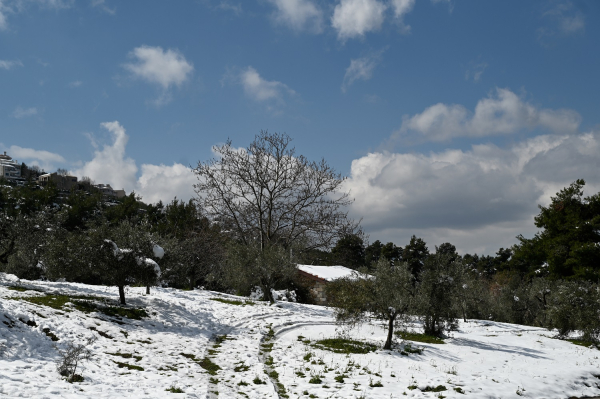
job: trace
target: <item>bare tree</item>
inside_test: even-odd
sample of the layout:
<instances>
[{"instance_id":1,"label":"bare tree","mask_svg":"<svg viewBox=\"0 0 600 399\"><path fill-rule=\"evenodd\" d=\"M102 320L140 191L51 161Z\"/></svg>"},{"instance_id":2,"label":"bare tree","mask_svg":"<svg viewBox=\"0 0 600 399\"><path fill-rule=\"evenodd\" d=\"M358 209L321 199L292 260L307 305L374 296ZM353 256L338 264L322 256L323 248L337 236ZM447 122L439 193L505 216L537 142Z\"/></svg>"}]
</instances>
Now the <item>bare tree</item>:
<instances>
[{"instance_id":1,"label":"bare tree","mask_svg":"<svg viewBox=\"0 0 600 399\"><path fill-rule=\"evenodd\" d=\"M309 161L304 156L295 154L295 148L291 146L292 139L286 134L261 132L246 149L234 148L230 139L223 145L212 148L219 156L206 162L200 162L194 170L198 178L195 188L199 198L199 203L212 219L221 222L225 230L230 231L239 242L249 246L257 240L262 251L272 243L289 248L292 244L302 242L302 249L329 248L342 234L357 230L358 224L349 219L344 208L352 202L347 192L340 192L344 179L329 166L323 158L320 162Z\"/></svg>"},{"instance_id":2,"label":"bare tree","mask_svg":"<svg viewBox=\"0 0 600 399\"><path fill-rule=\"evenodd\" d=\"M71 342L67 342L65 351L59 350L60 357L57 361L57 371L70 382L82 381L84 378L76 374L77 369L83 361L90 361L93 357L93 353L89 348L98 339L95 335L86 340L85 344L74 344Z\"/></svg>"}]
</instances>

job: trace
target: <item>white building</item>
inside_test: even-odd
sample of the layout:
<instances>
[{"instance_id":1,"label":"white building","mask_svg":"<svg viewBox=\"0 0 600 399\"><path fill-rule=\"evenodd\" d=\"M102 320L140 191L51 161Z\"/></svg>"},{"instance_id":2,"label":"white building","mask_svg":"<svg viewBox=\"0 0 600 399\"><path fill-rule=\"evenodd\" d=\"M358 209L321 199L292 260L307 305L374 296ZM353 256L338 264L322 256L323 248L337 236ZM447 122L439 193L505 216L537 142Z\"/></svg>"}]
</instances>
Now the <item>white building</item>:
<instances>
[{"instance_id":1,"label":"white building","mask_svg":"<svg viewBox=\"0 0 600 399\"><path fill-rule=\"evenodd\" d=\"M23 180L21 176L21 165L15 160L14 160L4 152L4 155L0 154L0 176L4 177L7 180L15 182Z\"/></svg>"},{"instance_id":2,"label":"white building","mask_svg":"<svg viewBox=\"0 0 600 399\"><path fill-rule=\"evenodd\" d=\"M98 184L93 186L100 190L105 198L122 198L126 195L124 190L123 189L119 190L115 190L109 185L111 184Z\"/></svg>"}]
</instances>

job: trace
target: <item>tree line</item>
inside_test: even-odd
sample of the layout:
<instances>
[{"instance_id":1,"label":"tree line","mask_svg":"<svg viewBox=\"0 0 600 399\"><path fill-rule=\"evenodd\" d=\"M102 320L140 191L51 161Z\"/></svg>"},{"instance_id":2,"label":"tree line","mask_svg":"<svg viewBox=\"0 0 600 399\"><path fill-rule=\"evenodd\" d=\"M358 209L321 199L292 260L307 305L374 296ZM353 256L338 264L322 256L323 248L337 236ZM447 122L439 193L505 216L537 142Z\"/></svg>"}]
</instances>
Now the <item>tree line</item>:
<instances>
[{"instance_id":1,"label":"tree line","mask_svg":"<svg viewBox=\"0 0 600 399\"><path fill-rule=\"evenodd\" d=\"M495 255L459 254L451 243L443 243L430 251L424 239L413 236L405 246L368 240L359 223L348 217L349 193L343 191L344 178L323 160L312 161L296 153L287 134L260 132L246 148L234 148L230 140L213 148L215 158L199 162L193 170L198 178L196 199L186 202L175 199L168 203L146 204L133 193L119 200L108 200L90 184L83 184L64 194L51 185L40 190L31 182L23 187L0 184L0 270L28 279L42 278L118 286L121 302L125 303L125 287L163 285L190 290L196 286L247 295L258 285L266 299L274 302L273 289L294 289L300 300L310 301L310 291L297 277L295 264L342 265L363 271L372 277L360 280L343 280L330 286L332 302L337 307L340 320L355 322L374 316L387 321L391 338L394 327L410 316L420 315L426 332L437 336L454 327L458 318L476 318L555 327L564 335L575 329L583 330L589 339L598 339L598 314L598 285L600 278L600 194L583 197L584 180L578 180L558 193L534 220L540 232L532 238L518 237L518 243L510 248L500 248Z\"/></svg>"}]
</instances>

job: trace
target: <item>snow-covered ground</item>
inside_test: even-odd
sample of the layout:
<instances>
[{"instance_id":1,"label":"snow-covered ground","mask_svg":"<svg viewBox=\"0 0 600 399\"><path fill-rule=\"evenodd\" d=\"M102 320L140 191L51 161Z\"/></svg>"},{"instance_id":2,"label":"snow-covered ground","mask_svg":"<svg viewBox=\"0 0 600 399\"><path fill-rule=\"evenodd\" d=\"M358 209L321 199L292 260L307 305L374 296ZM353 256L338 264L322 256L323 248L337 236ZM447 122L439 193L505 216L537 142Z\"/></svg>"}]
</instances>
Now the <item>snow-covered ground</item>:
<instances>
[{"instance_id":1,"label":"snow-covered ground","mask_svg":"<svg viewBox=\"0 0 600 399\"><path fill-rule=\"evenodd\" d=\"M402 344L393 352L379 350L364 354L336 353L315 347L315 341L344 333L347 337L383 345L386 331L376 324L341 332L334 322L330 308L282 302L275 306L210 291L186 291L153 287L151 295L145 295L145 288L128 288L128 307L144 307L149 316L140 320L110 316L100 312L81 312L68 303L59 309L28 302L23 297L43 297L48 293L106 298L107 303L117 303L118 293L115 287L19 280L13 276L0 273L0 397L53 398L155 398L174 397L207 398L298 398L439 398L560 398L600 396L600 351L552 338L555 333L539 328L474 320L460 325L442 345L412 343L413 347L424 348L422 353L401 354ZM98 336L91 348L95 356L78 371L84 378L84 382L68 383L55 371L59 352L70 341L78 345L91 336ZM427 392L427 387L445 387L441 392ZM8 286L20 286L39 290L14 290ZM59 340L54 343L50 337L53 333ZM230 303L215 300L238 301Z\"/></svg>"}]
</instances>

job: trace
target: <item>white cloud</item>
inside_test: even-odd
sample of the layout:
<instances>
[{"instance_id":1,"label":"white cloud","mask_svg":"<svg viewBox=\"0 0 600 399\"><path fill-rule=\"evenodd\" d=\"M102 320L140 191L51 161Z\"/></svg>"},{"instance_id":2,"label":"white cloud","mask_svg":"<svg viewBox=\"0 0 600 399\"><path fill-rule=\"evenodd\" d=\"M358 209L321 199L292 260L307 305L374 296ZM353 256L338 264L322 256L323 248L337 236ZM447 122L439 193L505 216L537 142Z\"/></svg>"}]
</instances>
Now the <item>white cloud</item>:
<instances>
[{"instance_id":1,"label":"white cloud","mask_svg":"<svg viewBox=\"0 0 600 399\"><path fill-rule=\"evenodd\" d=\"M61 155L43 150L37 150L29 148L24 148L19 146L13 145L9 147L6 147L0 142L0 148L15 160L31 165L35 165L47 171L52 171L56 169L58 165L66 163L66 160Z\"/></svg>"},{"instance_id":2,"label":"white cloud","mask_svg":"<svg viewBox=\"0 0 600 399\"><path fill-rule=\"evenodd\" d=\"M241 15L243 11L241 3L235 4L231 4L230 2L226 1L221 1L217 7L219 9L232 12L236 15Z\"/></svg>"},{"instance_id":3,"label":"white cloud","mask_svg":"<svg viewBox=\"0 0 600 399\"><path fill-rule=\"evenodd\" d=\"M74 88L80 87L83 83L80 81L73 81L69 83L69 87Z\"/></svg>"},{"instance_id":4,"label":"white cloud","mask_svg":"<svg viewBox=\"0 0 600 399\"><path fill-rule=\"evenodd\" d=\"M101 126L110 132L113 138L112 145L104 145L102 149L96 149L93 159L85 164L80 168L73 171L74 174L79 177L87 176L99 183L109 184L116 189L124 189L129 192L135 188L136 175L138 169L133 159L126 157L125 153L128 137L125 130L118 121L101 123Z\"/></svg>"},{"instance_id":5,"label":"white cloud","mask_svg":"<svg viewBox=\"0 0 600 399\"><path fill-rule=\"evenodd\" d=\"M181 86L190 76L194 68L177 49L169 49L165 51L160 47L153 47L144 45L136 48L129 53L129 57L135 59L134 63L125 64L124 67L135 75L134 76L152 83L160 85L164 89L168 89L172 86Z\"/></svg>"},{"instance_id":6,"label":"white cloud","mask_svg":"<svg viewBox=\"0 0 600 399\"><path fill-rule=\"evenodd\" d=\"M297 31L306 30L316 33L321 33L323 29L323 12L310 0L268 0L276 9L272 16L275 23L285 26Z\"/></svg>"},{"instance_id":7,"label":"white cloud","mask_svg":"<svg viewBox=\"0 0 600 399\"><path fill-rule=\"evenodd\" d=\"M249 66L246 69L242 70L238 77L239 81L243 88L246 95L256 101L264 102L270 100L275 100L282 103L285 94L295 95L295 92L286 85L277 81L270 81L263 79L253 67Z\"/></svg>"},{"instance_id":8,"label":"white cloud","mask_svg":"<svg viewBox=\"0 0 600 399\"><path fill-rule=\"evenodd\" d=\"M383 3L377 0L341 0L336 6L331 20L333 28L337 31L338 39L344 41L351 38L363 37L367 32L379 30L383 23L387 6Z\"/></svg>"},{"instance_id":9,"label":"white cloud","mask_svg":"<svg viewBox=\"0 0 600 399\"><path fill-rule=\"evenodd\" d=\"M78 177L88 176L97 183L109 184L115 189L124 189L128 193L134 191L141 196L146 203L154 203L159 201L168 202L175 197L184 200L188 200L194 196L193 184L196 182L196 178L189 167L176 163L171 166L146 164L142 164L141 173L138 178L138 168L135 161L126 155L126 146L129 138L124 128L118 121L101 123L101 126L110 132L112 136L112 142L99 149L94 137L89 135L91 142L95 149L93 160L86 162L81 168L71 171Z\"/></svg>"},{"instance_id":10,"label":"white cloud","mask_svg":"<svg viewBox=\"0 0 600 399\"><path fill-rule=\"evenodd\" d=\"M355 201L351 208L352 216L363 219L362 224L373 240L393 241L398 245L405 245L412 234L421 235L432 246L448 241L456 245L463 251L493 253L501 246L506 247L516 242L515 236L520 233L530 236L536 231L532 218L539 212L537 204L548 204L551 196L578 178L583 178L587 181L586 194L594 194L600 190L597 168L600 163L600 131L584 134L537 136L503 149L491 144L473 146L470 150L464 151L451 149L427 154L401 153L371 153L352 162L351 173L346 185Z\"/></svg>"},{"instance_id":11,"label":"white cloud","mask_svg":"<svg viewBox=\"0 0 600 399\"><path fill-rule=\"evenodd\" d=\"M410 32L410 25L405 25L403 19L405 15L411 11L415 4L415 0L392 0L392 7L394 11L394 15L399 24L404 32L406 33Z\"/></svg>"},{"instance_id":12,"label":"white cloud","mask_svg":"<svg viewBox=\"0 0 600 399\"><path fill-rule=\"evenodd\" d=\"M469 68L465 74L465 80L471 80L471 79L475 82L479 82L485 70L488 66L489 65L485 62L475 63L471 68Z\"/></svg>"},{"instance_id":13,"label":"white cloud","mask_svg":"<svg viewBox=\"0 0 600 399\"><path fill-rule=\"evenodd\" d=\"M107 6L105 0L91 0L91 5L92 7L96 7L107 13L111 15L115 15L116 14L116 10L115 8L111 8Z\"/></svg>"},{"instance_id":14,"label":"white cloud","mask_svg":"<svg viewBox=\"0 0 600 399\"><path fill-rule=\"evenodd\" d=\"M510 90L497 88L495 94L480 100L472 113L463 106L455 104L448 105L439 103L429 107L419 114L412 116L404 116L402 126L393 136L396 139L411 133L416 133L434 141L442 141L461 136L472 137L479 137L502 134L511 134L526 129L533 129L539 127L562 133L577 131L581 120L580 114L572 110L564 109L553 110L540 108L526 102Z\"/></svg>"},{"instance_id":15,"label":"white cloud","mask_svg":"<svg viewBox=\"0 0 600 399\"><path fill-rule=\"evenodd\" d=\"M11 69L17 66L23 66L22 62L18 60L8 61L10 60L0 60L0 69L10 70ZM0 28L1 30L2 22L2 17L0 13Z\"/></svg>"},{"instance_id":16,"label":"white cloud","mask_svg":"<svg viewBox=\"0 0 600 399\"><path fill-rule=\"evenodd\" d=\"M352 59L350 65L346 70L341 89L343 93L357 80L367 80L372 79L373 71L377 65L381 60L382 51L369 56L356 59Z\"/></svg>"},{"instance_id":17,"label":"white cloud","mask_svg":"<svg viewBox=\"0 0 600 399\"><path fill-rule=\"evenodd\" d=\"M33 107L25 109L19 106L13 111L12 116L17 119L20 119L36 115L38 111L37 112L37 108Z\"/></svg>"},{"instance_id":18,"label":"white cloud","mask_svg":"<svg viewBox=\"0 0 600 399\"><path fill-rule=\"evenodd\" d=\"M142 173L137 182L137 186L136 193L140 194L146 203L155 203L159 201L168 202L175 197L184 201L193 198L195 194L193 185L198 182L196 176L189 167L175 162L172 166L144 164L142 166Z\"/></svg>"},{"instance_id":19,"label":"white cloud","mask_svg":"<svg viewBox=\"0 0 600 399\"><path fill-rule=\"evenodd\" d=\"M8 27L7 16L6 18L5 12L3 8L2 2L0 2L0 30L6 30Z\"/></svg>"},{"instance_id":20,"label":"white cloud","mask_svg":"<svg viewBox=\"0 0 600 399\"><path fill-rule=\"evenodd\" d=\"M555 3L541 15L545 21L545 25L537 29L537 33L538 39L542 45L547 46L551 45L553 38L571 36L577 34L583 33L585 29L585 18L583 12L575 8L571 1Z\"/></svg>"}]
</instances>

